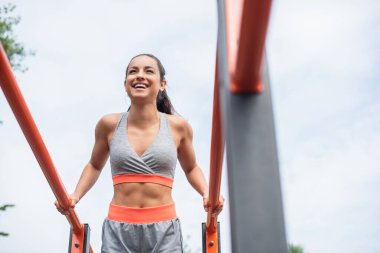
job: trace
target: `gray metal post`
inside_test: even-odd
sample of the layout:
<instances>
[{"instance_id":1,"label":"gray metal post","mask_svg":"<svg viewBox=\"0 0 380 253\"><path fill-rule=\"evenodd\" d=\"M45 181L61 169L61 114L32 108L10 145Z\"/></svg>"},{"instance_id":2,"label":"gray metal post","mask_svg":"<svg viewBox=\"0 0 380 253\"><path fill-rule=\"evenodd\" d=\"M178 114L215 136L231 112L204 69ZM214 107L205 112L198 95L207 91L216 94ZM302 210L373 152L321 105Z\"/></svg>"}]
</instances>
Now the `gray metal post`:
<instances>
[{"instance_id":1,"label":"gray metal post","mask_svg":"<svg viewBox=\"0 0 380 253\"><path fill-rule=\"evenodd\" d=\"M253 94L243 95L226 93L226 113L227 157L229 192L231 229L233 253L241 253L245 252L260 253L276 253L287 252L281 189L274 128L273 116L269 83L268 78L265 82L265 90L260 94Z\"/></svg>"},{"instance_id":2,"label":"gray metal post","mask_svg":"<svg viewBox=\"0 0 380 253\"><path fill-rule=\"evenodd\" d=\"M257 94L233 94L228 91L229 81L227 66L224 9L224 0L218 0L219 23L218 40L219 69L221 84L221 92L223 116L226 138L228 177L232 249L232 253L287 253L287 248L281 190L275 133L268 71L266 64L264 71L264 92Z\"/></svg>"}]
</instances>

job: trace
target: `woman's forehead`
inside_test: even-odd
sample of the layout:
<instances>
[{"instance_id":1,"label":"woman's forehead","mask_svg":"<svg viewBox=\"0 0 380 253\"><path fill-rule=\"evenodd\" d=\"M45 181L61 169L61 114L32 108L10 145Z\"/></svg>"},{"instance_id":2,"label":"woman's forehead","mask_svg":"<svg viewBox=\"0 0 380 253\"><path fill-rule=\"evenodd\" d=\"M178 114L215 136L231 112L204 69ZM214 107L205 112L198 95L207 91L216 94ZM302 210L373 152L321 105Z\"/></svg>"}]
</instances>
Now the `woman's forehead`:
<instances>
[{"instance_id":1,"label":"woman's forehead","mask_svg":"<svg viewBox=\"0 0 380 253\"><path fill-rule=\"evenodd\" d=\"M149 67L156 68L158 67L156 60L148 56L142 55L143 56L138 56L132 59L128 67L130 68L134 67L143 68Z\"/></svg>"}]
</instances>

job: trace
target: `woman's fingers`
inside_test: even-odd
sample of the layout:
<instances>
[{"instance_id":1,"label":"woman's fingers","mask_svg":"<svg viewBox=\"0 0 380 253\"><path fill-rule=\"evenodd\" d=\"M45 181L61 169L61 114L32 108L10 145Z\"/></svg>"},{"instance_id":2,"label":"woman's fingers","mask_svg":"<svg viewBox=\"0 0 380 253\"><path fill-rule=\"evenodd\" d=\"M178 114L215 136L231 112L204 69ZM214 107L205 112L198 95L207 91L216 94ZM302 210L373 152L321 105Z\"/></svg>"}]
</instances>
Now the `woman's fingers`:
<instances>
[{"instance_id":1,"label":"woman's fingers","mask_svg":"<svg viewBox=\"0 0 380 253\"><path fill-rule=\"evenodd\" d=\"M212 214L214 216L219 215L219 214L223 209L223 204L220 202L218 202L218 203L214 210Z\"/></svg>"},{"instance_id":2,"label":"woman's fingers","mask_svg":"<svg viewBox=\"0 0 380 253\"><path fill-rule=\"evenodd\" d=\"M219 214L223 209L223 205L221 202L217 207L215 211L216 214Z\"/></svg>"},{"instance_id":3,"label":"woman's fingers","mask_svg":"<svg viewBox=\"0 0 380 253\"><path fill-rule=\"evenodd\" d=\"M54 201L56 202L54 203L57 209L61 214L65 215L64 209L60 206L58 201Z\"/></svg>"},{"instance_id":4,"label":"woman's fingers","mask_svg":"<svg viewBox=\"0 0 380 253\"><path fill-rule=\"evenodd\" d=\"M223 210L224 202L224 198L221 194L219 197L219 200L216 207L215 208L213 213L215 214L213 215L217 215Z\"/></svg>"},{"instance_id":5,"label":"woman's fingers","mask_svg":"<svg viewBox=\"0 0 380 253\"><path fill-rule=\"evenodd\" d=\"M204 197L203 198L203 203L204 209L207 213L208 212L209 206L210 204L207 196L206 196Z\"/></svg>"},{"instance_id":6,"label":"woman's fingers","mask_svg":"<svg viewBox=\"0 0 380 253\"><path fill-rule=\"evenodd\" d=\"M64 215L67 215L69 212L69 210L66 210L61 206L57 200L54 203L54 204L59 212ZM75 206L78 202L79 201L75 198L72 198L70 195L70 199L71 201L70 208L68 209L71 209L75 207Z\"/></svg>"},{"instance_id":7,"label":"woman's fingers","mask_svg":"<svg viewBox=\"0 0 380 253\"><path fill-rule=\"evenodd\" d=\"M215 216L219 214L223 209L224 203L224 197L221 195L220 194L219 200L217 204L217 205L212 213L213 216ZM203 203L205 211L208 212L210 205L210 203L208 197L203 197Z\"/></svg>"}]
</instances>

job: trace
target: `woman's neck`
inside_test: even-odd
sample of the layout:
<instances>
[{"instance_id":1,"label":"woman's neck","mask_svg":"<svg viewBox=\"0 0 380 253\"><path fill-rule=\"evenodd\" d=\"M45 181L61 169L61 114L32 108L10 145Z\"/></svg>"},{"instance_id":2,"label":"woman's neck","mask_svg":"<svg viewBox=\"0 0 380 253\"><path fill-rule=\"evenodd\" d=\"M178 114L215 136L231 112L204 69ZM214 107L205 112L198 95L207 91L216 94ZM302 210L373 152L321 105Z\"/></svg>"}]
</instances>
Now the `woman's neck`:
<instances>
[{"instance_id":1,"label":"woman's neck","mask_svg":"<svg viewBox=\"0 0 380 253\"><path fill-rule=\"evenodd\" d=\"M154 104L147 104L143 105L131 105L131 107L128 113L128 119L129 123L131 123L135 125L139 125L141 127L146 127L150 126L155 123L159 120L159 112Z\"/></svg>"}]
</instances>

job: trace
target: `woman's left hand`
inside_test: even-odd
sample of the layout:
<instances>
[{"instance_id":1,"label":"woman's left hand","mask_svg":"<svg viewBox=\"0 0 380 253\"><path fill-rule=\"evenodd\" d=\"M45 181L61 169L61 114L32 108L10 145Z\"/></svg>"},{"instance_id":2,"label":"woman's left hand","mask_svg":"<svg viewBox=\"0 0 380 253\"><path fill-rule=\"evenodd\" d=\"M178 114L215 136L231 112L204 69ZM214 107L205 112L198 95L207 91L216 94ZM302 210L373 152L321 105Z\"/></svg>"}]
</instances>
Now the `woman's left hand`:
<instances>
[{"instance_id":1,"label":"woman's left hand","mask_svg":"<svg viewBox=\"0 0 380 253\"><path fill-rule=\"evenodd\" d=\"M212 213L213 216L220 215L218 214L222 211L224 204L224 198L221 194L219 197L219 201L218 201L217 205ZM203 198L203 205L206 212L208 212L211 205L208 195L204 195Z\"/></svg>"}]
</instances>

